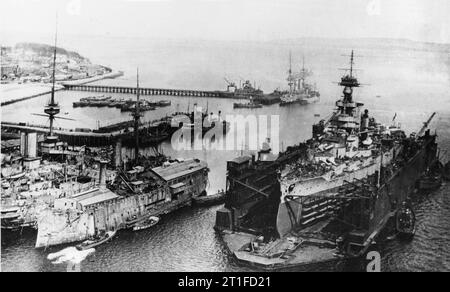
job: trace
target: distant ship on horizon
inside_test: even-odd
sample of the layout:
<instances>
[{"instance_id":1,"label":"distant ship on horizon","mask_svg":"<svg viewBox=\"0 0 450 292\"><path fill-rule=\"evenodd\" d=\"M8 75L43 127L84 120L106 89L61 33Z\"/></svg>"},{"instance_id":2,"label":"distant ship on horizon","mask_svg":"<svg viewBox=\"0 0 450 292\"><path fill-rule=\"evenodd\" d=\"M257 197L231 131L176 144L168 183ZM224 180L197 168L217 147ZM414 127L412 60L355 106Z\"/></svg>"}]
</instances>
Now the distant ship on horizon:
<instances>
[{"instance_id":1,"label":"distant ship on horizon","mask_svg":"<svg viewBox=\"0 0 450 292\"><path fill-rule=\"evenodd\" d=\"M292 68L292 58L290 54L290 65L288 77L287 79L289 87L289 92L283 95L281 98L280 106L285 106L293 104L308 104L318 102L320 99L320 94L315 85L312 85L306 82L306 79L312 75L312 71L305 68L305 62L303 57L303 65L301 71L298 73L293 73Z\"/></svg>"}]
</instances>

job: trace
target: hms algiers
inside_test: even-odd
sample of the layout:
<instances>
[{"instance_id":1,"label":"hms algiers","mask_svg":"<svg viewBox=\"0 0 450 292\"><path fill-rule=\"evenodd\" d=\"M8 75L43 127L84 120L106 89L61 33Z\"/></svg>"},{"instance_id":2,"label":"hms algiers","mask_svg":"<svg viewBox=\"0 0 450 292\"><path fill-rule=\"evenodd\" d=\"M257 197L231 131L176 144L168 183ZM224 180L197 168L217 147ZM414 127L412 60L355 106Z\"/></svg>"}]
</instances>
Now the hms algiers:
<instances>
[{"instance_id":1,"label":"hms algiers","mask_svg":"<svg viewBox=\"0 0 450 292\"><path fill-rule=\"evenodd\" d=\"M417 191L416 187L428 190L439 185L440 177L433 172L440 166L435 136L427 128L435 114L431 116L420 131L407 136L396 124L386 127L377 122L366 109L362 112L363 104L353 99L353 90L361 85L353 74L354 55L352 51L350 68L338 84L343 87L343 99L336 101L336 109L328 120L324 120L313 126L313 138L304 143L292 147L275 157L267 146L256 155L239 157L227 163L227 191L225 207L217 211L215 228L219 231L226 245L239 262L267 269L278 269L359 257L365 254L385 230L391 229L399 236L413 237L415 230L415 218L410 201L410 196Z\"/></svg>"},{"instance_id":2,"label":"hms algiers","mask_svg":"<svg viewBox=\"0 0 450 292\"><path fill-rule=\"evenodd\" d=\"M112 147L91 148L71 146L59 139L54 130L54 119L67 119L59 116L60 107L55 98L55 82L56 46L55 44L53 66L53 83L50 101L45 107L44 111L50 122L49 133L43 137L32 131L20 133L20 153L2 154L2 192L1 221L2 230L18 231L28 227L37 228L36 248L84 241L79 247L84 249L106 242L121 229L140 229L150 227L159 221L160 216L191 204L195 198L205 197L208 183L208 168L207 163L194 158L190 159L171 159L159 153L150 157L142 157L139 152L140 143L146 138L140 133L141 115L139 93L139 72L137 76L137 98L132 114L134 121L134 159L125 161L122 156L122 147L120 138Z\"/></svg>"}]
</instances>

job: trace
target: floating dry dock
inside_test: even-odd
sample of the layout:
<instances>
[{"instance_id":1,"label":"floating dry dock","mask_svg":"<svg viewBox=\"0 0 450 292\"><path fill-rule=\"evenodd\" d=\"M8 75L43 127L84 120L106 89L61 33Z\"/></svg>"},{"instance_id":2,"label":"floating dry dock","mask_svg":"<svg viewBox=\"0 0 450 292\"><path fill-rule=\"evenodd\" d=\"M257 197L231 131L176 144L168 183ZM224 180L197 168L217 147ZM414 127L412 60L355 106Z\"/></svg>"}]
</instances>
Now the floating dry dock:
<instances>
[{"instance_id":1,"label":"floating dry dock","mask_svg":"<svg viewBox=\"0 0 450 292\"><path fill-rule=\"evenodd\" d=\"M270 159L270 151L259 152L257 157L241 157L228 162L227 169L227 194L224 208L217 211L215 228L219 231L229 249L240 262L255 265L268 270L285 268L363 256L382 233L408 207L410 196L415 193L416 183L424 176L433 176L434 171L440 171L436 137L428 128L435 114L434 112L419 131L408 136L398 125L384 126L371 117L368 110L361 111L363 104L353 99L353 88L361 86L353 74L353 52L349 74L342 77L340 84L343 88L343 99L336 102L336 108L328 121L324 120L313 126L313 138L299 146L300 154L286 158L291 149ZM398 233L402 232L399 224L392 224Z\"/></svg>"}]
</instances>

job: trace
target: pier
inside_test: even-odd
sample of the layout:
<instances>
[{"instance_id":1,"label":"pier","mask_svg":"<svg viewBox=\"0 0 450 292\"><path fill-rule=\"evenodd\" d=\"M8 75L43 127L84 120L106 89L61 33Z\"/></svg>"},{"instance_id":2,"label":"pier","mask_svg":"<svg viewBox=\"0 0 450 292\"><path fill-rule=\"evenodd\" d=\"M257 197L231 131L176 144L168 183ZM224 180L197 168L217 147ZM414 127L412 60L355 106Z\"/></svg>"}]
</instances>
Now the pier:
<instances>
[{"instance_id":1,"label":"pier","mask_svg":"<svg viewBox=\"0 0 450 292\"><path fill-rule=\"evenodd\" d=\"M62 142L66 142L72 146L103 147L113 145L120 139L123 144L127 144L128 139L134 141L134 134L132 130L131 121L122 122L97 129L79 128L73 129L55 128L54 132ZM139 127L139 131L145 132L145 139L149 140L151 137L155 140L147 143L142 142L143 146L149 144L151 145L160 143L162 140L170 138L172 133L178 128L172 128L170 122L163 118L163 119L142 123ZM47 126L22 123L1 122L1 128L11 132L34 132L40 134L48 134L50 130Z\"/></svg>"},{"instance_id":2,"label":"pier","mask_svg":"<svg viewBox=\"0 0 450 292\"><path fill-rule=\"evenodd\" d=\"M228 97L225 92L215 91L192 90L176 89L145 88L139 88L139 94L141 95L158 96L156 95L169 96L174 96L197 97L210 97L221 98ZM85 85L64 84L65 90L80 91L96 92L105 93L110 93L131 94L136 95L138 89L135 87L109 86L97 85Z\"/></svg>"}]
</instances>

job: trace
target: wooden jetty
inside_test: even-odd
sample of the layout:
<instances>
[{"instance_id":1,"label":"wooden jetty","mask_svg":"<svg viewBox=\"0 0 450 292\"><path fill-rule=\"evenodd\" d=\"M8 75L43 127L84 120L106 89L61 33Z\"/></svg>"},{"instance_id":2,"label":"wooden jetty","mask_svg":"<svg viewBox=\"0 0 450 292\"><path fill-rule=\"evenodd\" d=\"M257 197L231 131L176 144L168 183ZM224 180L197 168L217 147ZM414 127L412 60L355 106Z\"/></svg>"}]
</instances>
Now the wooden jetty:
<instances>
[{"instance_id":1,"label":"wooden jetty","mask_svg":"<svg viewBox=\"0 0 450 292\"><path fill-rule=\"evenodd\" d=\"M92 85L88 85L64 84L65 90L94 92L109 93L132 94L137 94L138 89L140 95L146 95L157 96L157 95L170 96L200 97L230 98L230 96L226 92L216 91L191 90L177 89L171 89L149 88L142 88L117 86Z\"/></svg>"}]
</instances>

